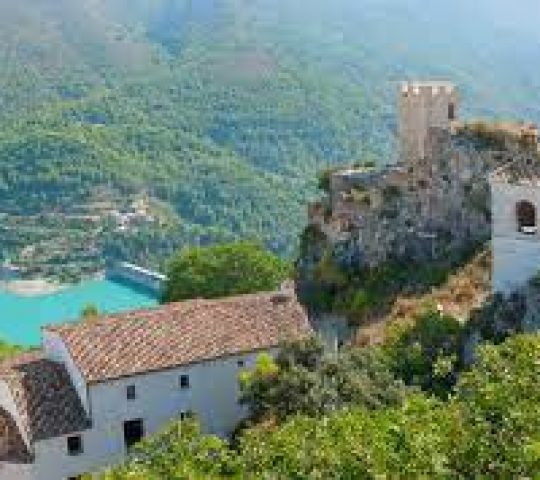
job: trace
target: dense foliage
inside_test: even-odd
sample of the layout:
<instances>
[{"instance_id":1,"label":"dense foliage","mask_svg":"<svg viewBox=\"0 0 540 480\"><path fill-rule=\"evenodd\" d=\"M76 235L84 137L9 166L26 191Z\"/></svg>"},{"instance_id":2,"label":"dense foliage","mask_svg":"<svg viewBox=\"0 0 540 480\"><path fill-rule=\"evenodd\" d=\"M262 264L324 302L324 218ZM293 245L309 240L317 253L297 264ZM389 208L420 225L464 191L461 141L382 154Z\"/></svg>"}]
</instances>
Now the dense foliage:
<instances>
[{"instance_id":1,"label":"dense foliage","mask_svg":"<svg viewBox=\"0 0 540 480\"><path fill-rule=\"evenodd\" d=\"M402 321L388 327L387 338L383 348L390 368L398 378L402 379L407 385L419 387L423 390L444 397L450 393L457 380L458 373L464 368L463 353L465 344L467 340L466 330L461 322L449 315L441 314L433 310L429 310L419 316L408 321Z\"/></svg>"},{"instance_id":2,"label":"dense foliage","mask_svg":"<svg viewBox=\"0 0 540 480\"><path fill-rule=\"evenodd\" d=\"M7 359L23 351L23 348L6 342L4 340L0 340L0 361Z\"/></svg>"},{"instance_id":3,"label":"dense foliage","mask_svg":"<svg viewBox=\"0 0 540 480\"><path fill-rule=\"evenodd\" d=\"M241 242L207 247L187 248L178 253L171 261L168 270L167 280L164 288L163 297L164 302L171 302L197 298L215 298L274 290L286 279L289 272L288 264L259 245L247 242Z\"/></svg>"},{"instance_id":4,"label":"dense foliage","mask_svg":"<svg viewBox=\"0 0 540 480\"><path fill-rule=\"evenodd\" d=\"M168 478L172 479L213 478L339 479L392 477L397 478L533 478L540 470L540 418L537 411L540 398L540 337L536 335L515 336L499 346L486 345L480 349L476 365L460 377L453 397L446 401L431 399L420 393L410 393L402 404L372 409L361 406L314 417L295 415L279 426L265 423L246 431L239 440L237 449L233 449L220 439L201 435L192 421L174 424L163 433L143 444L126 465L110 472L106 478L114 480Z\"/></svg>"},{"instance_id":5,"label":"dense foliage","mask_svg":"<svg viewBox=\"0 0 540 480\"><path fill-rule=\"evenodd\" d=\"M298 414L316 417L351 406L361 406L367 409L376 409L391 405L401 404L406 392L403 383L396 379L388 368L381 351L374 349L351 349L332 355L325 354L321 343L314 338L303 343L284 346L275 361L265 356L261 357L255 369L241 374L242 399L250 408L251 422L276 421L280 422L293 415Z\"/></svg>"},{"instance_id":6,"label":"dense foliage","mask_svg":"<svg viewBox=\"0 0 540 480\"><path fill-rule=\"evenodd\" d=\"M540 118L538 109L537 28L523 29L524 17L518 30L506 21L513 12L501 0L451 3L392 0L312 0L307 4L285 0L130 0L0 0L0 214L6 214L0 232L1 254L35 269L70 279L104 266L104 259L128 259L157 266L179 247L255 238L277 253L290 254L295 251L297 234L305 222L305 201L316 193L318 171L332 165L376 160L379 165L393 160L393 134L395 130L395 81L407 77L450 77L463 86L468 106L477 113L487 110L500 116ZM157 222L118 229L108 221L107 212L127 210L130 197L147 193ZM499 35L502 20L505 35Z\"/></svg>"},{"instance_id":7,"label":"dense foliage","mask_svg":"<svg viewBox=\"0 0 540 480\"><path fill-rule=\"evenodd\" d=\"M449 276L468 262L485 246L480 243L472 243L466 247L431 260L422 262L412 262L407 259L388 260L373 267L366 267L345 253L341 245L332 246L316 226L308 226L301 237L301 254L297 266L297 274L300 296L303 302L318 311L335 312L344 315L352 322L359 324L387 312L396 297L403 294L418 294L428 292L433 288L442 285L448 280Z\"/></svg>"}]
</instances>

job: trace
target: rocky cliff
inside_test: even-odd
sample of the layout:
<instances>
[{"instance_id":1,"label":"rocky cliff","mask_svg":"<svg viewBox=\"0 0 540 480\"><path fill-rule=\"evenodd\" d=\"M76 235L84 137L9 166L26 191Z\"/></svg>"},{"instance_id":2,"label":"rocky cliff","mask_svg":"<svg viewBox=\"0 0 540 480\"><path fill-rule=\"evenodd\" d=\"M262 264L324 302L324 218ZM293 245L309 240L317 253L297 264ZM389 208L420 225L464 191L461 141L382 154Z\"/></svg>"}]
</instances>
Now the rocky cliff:
<instances>
[{"instance_id":1,"label":"rocky cliff","mask_svg":"<svg viewBox=\"0 0 540 480\"><path fill-rule=\"evenodd\" d=\"M383 306L389 294L429 287L442 281L452 269L462 264L469 254L491 237L491 202L488 177L493 170L538 147L535 128L525 124L492 124L477 122L473 123L454 123L450 129L430 128L426 142L424 159L403 159L394 166L379 171L367 165L327 172L321 177L322 199L309 205L309 223L302 238L301 251L297 266L299 294L315 310L341 311L348 317L365 320L366 314Z\"/></svg>"}]
</instances>

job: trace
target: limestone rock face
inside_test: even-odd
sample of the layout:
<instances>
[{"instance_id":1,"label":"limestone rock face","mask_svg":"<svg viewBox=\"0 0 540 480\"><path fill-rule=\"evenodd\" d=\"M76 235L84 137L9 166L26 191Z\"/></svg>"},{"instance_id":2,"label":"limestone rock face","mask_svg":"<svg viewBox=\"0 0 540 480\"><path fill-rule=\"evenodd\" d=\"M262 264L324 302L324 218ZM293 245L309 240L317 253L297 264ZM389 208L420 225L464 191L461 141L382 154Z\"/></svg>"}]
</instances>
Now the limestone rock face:
<instances>
[{"instance_id":1,"label":"limestone rock face","mask_svg":"<svg viewBox=\"0 0 540 480\"><path fill-rule=\"evenodd\" d=\"M502 283L514 286L510 280L519 280L522 286L536 271L540 261L540 232L528 242L535 247L526 253L522 236L516 240L515 214L507 214L507 203L512 211L518 198L500 195L493 189L494 179L500 177L501 192L509 192L520 178L535 176L535 206L540 210L540 154L538 129L533 125L520 122L514 123L460 122L457 117L459 100L456 88L450 82L411 82L402 86L399 92L399 160L393 165L379 170L367 165L328 172L321 183L326 191L324 197L309 206L309 224L303 238L301 252L297 265L299 295L304 299L319 295L338 296L355 282L360 289L362 274L385 264L414 265L428 262L458 264L464 252L487 241L494 234L494 285ZM527 308L527 316L519 317L527 328L538 328L540 321L540 294L537 302ZM496 234L502 224L513 236ZM331 298L318 298L324 306L331 308ZM502 211L507 222L500 221ZM523 189L531 188L528 184L519 186ZM521 190L515 195L524 196Z\"/></svg>"},{"instance_id":2,"label":"limestone rock face","mask_svg":"<svg viewBox=\"0 0 540 480\"><path fill-rule=\"evenodd\" d=\"M352 169L336 172L332 175L328 195L310 208L310 225L317 228L326 239L328 249L334 249L345 244L351 250L348 255L359 262L359 266L375 266L388 260L407 258L413 261L424 261L459 250L472 243L487 240L491 232L490 201L488 174L499 165L505 156L490 150L479 150L472 140L461 134L438 128L431 128L426 141L426 159L407 159L395 166L378 171L371 169Z\"/></svg>"}]
</instances>

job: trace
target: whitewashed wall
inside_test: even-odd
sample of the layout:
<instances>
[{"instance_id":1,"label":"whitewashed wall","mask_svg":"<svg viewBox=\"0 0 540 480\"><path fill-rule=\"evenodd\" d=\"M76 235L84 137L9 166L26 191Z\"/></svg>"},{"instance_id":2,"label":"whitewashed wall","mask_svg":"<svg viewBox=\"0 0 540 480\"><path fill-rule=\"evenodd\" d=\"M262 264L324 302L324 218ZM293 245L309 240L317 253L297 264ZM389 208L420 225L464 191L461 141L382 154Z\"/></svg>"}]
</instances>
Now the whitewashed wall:
<instances>
[{"instance_id":1,"label":"whitewashed wall","mask_svg":"<svg viewBox=\"0 0 540 480\"><path fill-rule=\"evenodd\" d=\"M4 462L0 462L0 480L34 480L34 467L31 465L25 465L11 464Z\"/></svg>"},{"instance_id":2,"label":"whitewashed wall","mask_svg":"<svg viewBox=\"0 0 540 480\"><path fill-rule=\"evenodd\" d=\"M491 181L492 203L493 228L492 237L493 259L493 291L508 294L522 286L540 270L540 233L538 232L534 235L526 235L518 231L516 215L516 204L523 200L529 201L535 205L537 210L537 216L540 211L540 188L532 186L512 185L500 182Z\"/></svg>"},{"instance_id":3,"label":"whitewashed wall","mask_svg":"<svg viewBox=\"0 0 540 480\"><path fill-rule=\"evenodd\" d=\"M90 414L88 402L87 385L80 371L73 361L73 360L65 344L57 334L43 329L42 334L42 343L43 349L46 355L50 360L61 363L64 365L71 379L72 384L76 391L87 414Z\"/></svg>"},{"instance_id":4,"label":"whitewashed wall","mask_svg":"<svg viewBox=\"0 0 540 480\"><path fill-rule=\"evenodd\" d=\"M145 433L149 435L158 431L182 412L192 411L199 417L204 431L224 436L230 434L247 412L238 402L239 393L238 376L242 369L252 367L255 363L258 353L210 361L185 367L136 376L88 386L89 399L88 404L92 418L92 428L82 433L84 453L73 458L67 454L67 438L57 438L37 443L35 447L36 459L34 480L58 480L83 473L96 471L119 462L126 453L123 435L123 422L140 418L144 420ZM180 389L180 377L183 373L190 376L190 389ZM136 400L127 400L126 390L128 385L136 385ZM239 360L244 362L244 368L238 365Z\"/></svg>"}]
</instances>

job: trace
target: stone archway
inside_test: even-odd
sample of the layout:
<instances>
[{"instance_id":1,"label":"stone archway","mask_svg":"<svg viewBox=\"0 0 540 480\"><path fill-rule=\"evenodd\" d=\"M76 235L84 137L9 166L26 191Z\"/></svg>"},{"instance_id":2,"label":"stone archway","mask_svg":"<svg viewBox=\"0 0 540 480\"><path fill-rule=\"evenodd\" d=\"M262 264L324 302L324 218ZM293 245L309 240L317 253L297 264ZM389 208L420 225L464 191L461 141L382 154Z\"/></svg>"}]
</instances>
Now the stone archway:
<instances>
[{"instance_id":1,"label":"stone archway","mask_svg":"<svg viewBox=\"0 0 540 480\"><path fill-rule=\"evenodd\" d=\"M537 225L536 208L532 202L524 200L516 203L516 218L517 222L518 230L523 233L535 233Z\"/></svg>"}]
</instances>

